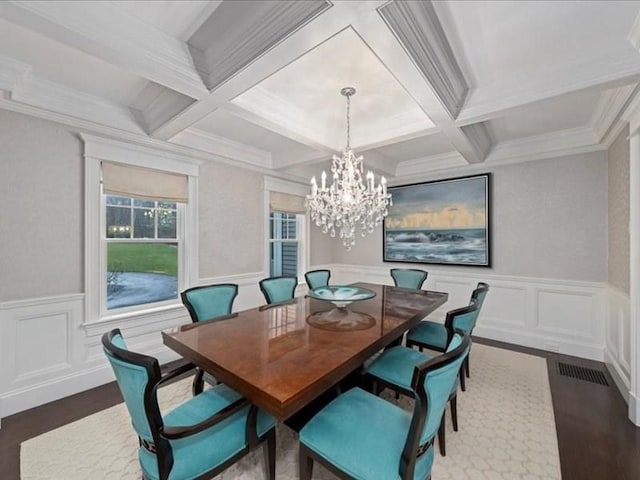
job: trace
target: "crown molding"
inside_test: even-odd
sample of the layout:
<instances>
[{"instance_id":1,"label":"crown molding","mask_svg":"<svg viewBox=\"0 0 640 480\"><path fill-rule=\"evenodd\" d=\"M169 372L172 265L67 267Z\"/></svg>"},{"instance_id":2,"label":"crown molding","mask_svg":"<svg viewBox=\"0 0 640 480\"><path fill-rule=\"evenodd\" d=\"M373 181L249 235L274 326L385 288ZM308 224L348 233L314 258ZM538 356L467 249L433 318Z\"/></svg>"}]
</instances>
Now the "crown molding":
<instances>
[{"instance_id":1,"label":"crown molding","mask_svg":"<svg viewBox=\"0 0 640 480\"><path fill-rule=\"evenodd\" d=\"M415 175L428 174L437 171L445 170L458 167L463 167L468 165L464 157L457 152L448 152L446 153L419 158L401 162L397 165L394 183L398 182L404 178L408 180Z\"/></svg>"},{"instance_id":2,"label":"crown molding","mask_svg":"<svg viewBox=\"0 0 640 480\"><path fill-rule=\"evenodd\" d=\"M508 165L578 154L606 150L607 146L596 142L596 136L590 127L581 127L512 141L499 143L495 145L484 163L468 165L458 152L452 152L405 161L398 164L394 183L404 180L412 180L413 176L428 175L436 172L449 171L474 171L496 166Z\"/></svg>"},{"instance_id":3,"label":"crown molding","mask_svg":"<svg viewBox=\"0 0 640 480\"><path fill-rule=\"evenodd\" d=\"M640 80L640 55L633 52L617 56L611 55L598 61L578 62L545 72L544 77L536 76L524 81L512 79L510 83L498 85L490 85L473 90L468 96L467 101L455 122L459 127L498 117L506 112L523 106L574 92L598 90L615 87Z\"/></svg>"},{"instance_id":4,"label":"crown molding","mask_svg":"<svg viewBox=\"0 0 640 480\"><path fill-rule=\"evenodd\" d=\"M491 165L500 164L510 164L565 156L575 154L606 150L606 146L599 143L595 133L590 126L586 126L554 132L537 136L533 136L497 144L487 158L486 163Z\"/></svg>"},{"instance_id":5,"label":"crown molding","mask_svg":"<svg viewBox=\"0 0 640 480\"><path fill-rule=\"evenodd\" d=\"M465 101L468 90L468 85L460 68L431 1L412 2L392 1L378 8L378 12L417 67L427 80L452 118L456 117Z\"/></svg>"},{"instance_id":6,"label":"crown molding","mask_svg":"<svg viewBox=\"0 0 640 480\"><path fill-rule=\"evenodd\" d=\"M175 143L205 151L213 154L229 158L240 159L245 162L261 167L269 169L272 167L272 162L271 153L200 130L192 127L181 132L172 139L172 143Z\"/></svg>"},{"instance_id":7,"label":"crown molding","mask_svg":"<svg viewBox=\"0 0 640 480\"><path fill-rule=\"evenodd\" d=\"M73 2L5 1L0 3L0 17L41 34L45 32L48 37L89 54L118 67L197 99L203 98L208 95L208 91L196 70L187 45L157 29L148 23L128 13L114 2Z\"/></svg>"},{"instance_id":8,"label":"crown molding","mask_svg":"<svg viewBox=\"0 0 640 480\"><path fill-rule=\"evenodd\" d=\"M188 156L195 160L207 161L245 169L297 182L306 182L304 178L296 175L270 169L247 162L245 158L224 156L194 147L174 143L149 137L143 134L138 134L90 121L68 115L63 113L53 112L40 107L20 103L0 96L0 109L11 111L22 114L28 115L71 127L82 133L87 132L103 135L134 144L153 147L171 153ZM230 148L226 153L232 153Z\"/></svg>"},{"instance_id":9,"label":"crown molding","mask_svg":"<svg viewBox=\"0 0 640 480\"><path fill-rule=\"evenodd\" d=\"M602 94L594 110L590 123L593 130L599 143L609 146L617 137L619 133L624 126L624 121L621 116L633 98L640 90L640 85L634 84L607 91Z\"/></svg>"},{"instance_id":10,"label":"crown molding","mask_svg":"<svg viewBox=\"0 0 640 480\"><path fill-rule=\"evenodd\" d=\"M245 29L237 29L232 32L232 36L224 41L225 48L220 48L218 44L203 51L198 57L199 63L198 67L200 71L204 71L208 87L213 90L232 77L248 65L252 63L280 42L301 28L322 13L332 7L332 3L326 0L314 0L302 2L272 2L269 9L259 15L254 14L260 10L247 10L245 15L256 15L248 24Z\"/></svg>"}]
</instances>

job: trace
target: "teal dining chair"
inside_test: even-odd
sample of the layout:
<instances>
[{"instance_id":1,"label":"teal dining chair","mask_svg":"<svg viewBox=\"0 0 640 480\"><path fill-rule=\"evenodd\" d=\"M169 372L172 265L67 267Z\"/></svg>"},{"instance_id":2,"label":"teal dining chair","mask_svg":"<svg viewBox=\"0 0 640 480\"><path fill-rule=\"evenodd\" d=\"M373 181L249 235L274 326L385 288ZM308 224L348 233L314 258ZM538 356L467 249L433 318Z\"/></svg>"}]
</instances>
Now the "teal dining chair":
<instances>
[{"instance_id":1,"label":"teal dining chair","mask_svg":"<svg viewBox=\"0 0 640 480\"><path fill-rule=\"evenodd\" d=\"M192 321L195 323L200 321L221 319L231 314L233 303L238 294L238 284L226 283L192 287L180 293L182 301L189 313ZM194 378L192 388L194 395L202 392L204 387L204 382L214 385L218 383L214 377L198 367Z\"/></svg>"},{"instance_id":2,"label":"teal dining chair","mask_svg":"<svg viewBox=\"0 0 640 480\"><path fill-rule=\"evenodd\" d=\"M294 297L298 281L296 276L281 276L279 277L272 277L264 279L259 282L259 286L268 304L277 303L290 300Z\"/></svg>"},{"instance_id":3,"label":"teal dining chair","mask_svg":"<svg viewBox=\"0 0 640 480\"><path fill-rule=\"evenodd\" d=\"M407 347L417 346L421 351L423 348L443 352L447 347L447 333L446 328L442 323L430 321L422 321L407 333L406 340ZM470 302L476 302L478 306L475 316L469 318L467 325L461 326L467 331L472 334L477 322L477 320L489 289L489 285L483 282L479 282L472 293ZM465 374L467 378L470 376L470 362L468 357L464 363ZM461 376L461 388L465 392L465 379Z\"/></svg>"},{"instance_id":4,"label":"teal dining chair","mask_svg":"<svg viewBox=\"0 0 640 480\"><path fill-rule=\"evenodd\" d=\"M418 269L408 269L392 268L390 273L396 287L415 289L420 290L424 282L427 278L428 272Z\"/></svg>"},{"instance_id":5,"label":"teal dining chair","mask_svg":"<svg viewBox=\"0 0 640 480\"><path fill-rule=\"evenodd\" d=\"M367 480L413 479L429 479L434 459L433 445L450 392L455 385L457 376L464 358L470 346L470 338L467 332L456 331L450 344L451 348L444 354L414 366L410 386L415 400L411 413L360 388L354 388L339 396L312 418L299 433L299 479L311 480L314 460L319 462L340 478Z\"/></svg>"},{"instance_id":6,"label":"teal dining chair","mask_svg":"<svg viewBox=\"0 0 640 480\"><path fill-rule=\"evenodd\" d=\"M157 400L157 389L171 380L193 368L192 364L184 365L162 376L157 358L129 351L119 329L104 333L102 340L103 349L112 367L139 442L138 453L143 479L150 480L184 480L212 478L236 462L256 446L263 445L267 480L275 480L275 446L276 440L275 419L257 408L225 385L219 384L187 400L165 413L161 412Z\"/></svg>"},{"instance_id":7,"label":"teal dining chair","mask_svg":"<svg viewBox=\"0 0 640 480\"><path fill-rule=\"evenodd\" d=\"M411 397L415 394L411 386L414 365L433 359L433 355L404 346L395 346L382 352L364 371L364 378L371 386L373 392L377 394L386 387L393 390L398 394L402 394ZM449 351L451 347L451 341L455 331L463 331L469 333L466 327L478 311L479 305L473 300L470 305L447 312L445 323L445 346L444 351ZM448 396L454 431L458 431L457 404L457 393L458 381L456 381ZM438 432L440 451L442 455L446 455L445 438L445 418L443 414L441 427ZM463 362L468 356L468 350L464 357ZM459 378L464 379L462 370Z\"/></svg>"},{"instance_id":8,"label":"teal dining chair","mask_svg":"<svg viewBox=\"0 0 640 480\"><path fill-rule=\"evenodd\" d=\"M305 272L305 278L306 282L310 290L315 288L324 286L328 286L331 274L330 270L321 269Z\"/></svg>"}]
</instances>

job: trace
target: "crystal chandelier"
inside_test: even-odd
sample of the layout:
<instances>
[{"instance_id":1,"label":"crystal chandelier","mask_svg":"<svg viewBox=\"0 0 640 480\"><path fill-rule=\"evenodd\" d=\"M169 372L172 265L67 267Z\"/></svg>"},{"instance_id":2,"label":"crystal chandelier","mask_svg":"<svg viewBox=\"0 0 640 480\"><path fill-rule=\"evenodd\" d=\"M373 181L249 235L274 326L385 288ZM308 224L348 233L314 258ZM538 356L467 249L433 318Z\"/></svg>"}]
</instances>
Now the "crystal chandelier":
<instances>
[{"instance_id":1,"label":"crystal chandelier","mask_svg":"<svg viewBox=\"0 0 640 480\"><path fill-rule=\"evenodd\" d=\"M353 87L344 87L340 93L347 98L347 134L346 145L341 157L333 155L331 171L333 175L331 186L327 187L326 173L322 171L321 186L317 185L315 175L311 180L311 194L306 196L307 205L310 211L311 218L322 230L324 234L328 233L335 238L337 228L345 248L349 251L355 243L356 230L359 229L362 237L373 232L387 214L387 206L391 204L391 194L387 193L386 179L382 175L380 183L376 186L373 172L368 171L366 175L366 186L363 180L363 157L355 155L350 146L350 97L357 92Z\"/></svg>"}]
</instances>

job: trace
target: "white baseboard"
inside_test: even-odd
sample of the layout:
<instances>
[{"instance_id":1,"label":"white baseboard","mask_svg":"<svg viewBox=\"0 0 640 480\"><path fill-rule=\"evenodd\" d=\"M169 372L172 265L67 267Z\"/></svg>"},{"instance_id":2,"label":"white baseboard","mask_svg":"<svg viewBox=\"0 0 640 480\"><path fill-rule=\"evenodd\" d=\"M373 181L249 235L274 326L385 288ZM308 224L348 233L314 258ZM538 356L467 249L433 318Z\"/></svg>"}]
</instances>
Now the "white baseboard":
<instances>
[{"instance_id":1,"label":"white baseboard","mask_svg":"<svg viewBox=\"0 0 640 480\"><path fill-rule=\"evenodd\" d=\"M604 357L605 364L617 387L621 395L626 403L629 404L630 389L629 380L621 369L618 363L611 355L609 351L605 348Z\"/></svg>"}]
</instances>

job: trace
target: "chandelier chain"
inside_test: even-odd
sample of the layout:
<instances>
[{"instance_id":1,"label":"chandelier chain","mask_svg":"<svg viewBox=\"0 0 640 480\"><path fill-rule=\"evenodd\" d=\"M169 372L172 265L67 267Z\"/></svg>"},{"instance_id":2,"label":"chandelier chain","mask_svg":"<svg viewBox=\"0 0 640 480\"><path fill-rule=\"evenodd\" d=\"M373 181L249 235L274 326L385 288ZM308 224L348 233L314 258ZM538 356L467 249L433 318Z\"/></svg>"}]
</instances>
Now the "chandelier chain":
<instances>
[{"instance_id":1,"label":"chandelier chain","mask_svg":"<svg viewBox=\"0 0 640 480\"><path fill-rule=\"evenodd\" d=\"M346 95L347 101L347 109L346 113L347 121L347 134L346 149L349 150L350 148L350 95Z\"/></svg>"}]
</instances>

